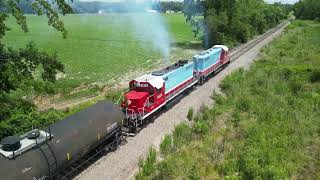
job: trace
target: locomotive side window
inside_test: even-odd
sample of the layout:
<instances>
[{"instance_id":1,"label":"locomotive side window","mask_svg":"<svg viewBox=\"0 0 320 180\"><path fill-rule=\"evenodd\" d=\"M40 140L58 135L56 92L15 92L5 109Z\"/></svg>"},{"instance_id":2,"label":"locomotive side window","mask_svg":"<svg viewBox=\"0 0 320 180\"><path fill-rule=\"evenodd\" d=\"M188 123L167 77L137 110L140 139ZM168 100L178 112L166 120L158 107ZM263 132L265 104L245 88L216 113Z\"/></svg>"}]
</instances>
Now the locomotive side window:
<instances>
[{"instance_id":1,"label":"locomotive side window","mask_svg":"<svg viewBox=\"0 0 320 180\"><path fill-rule=\"evenodd\" d=\"M154 88L150 86L149 87L149 94L152 95L154 94Z\"/></svg>"},{"instance_id":2,"label":"locomotive side window","mask_svg":"<svg viewBox=\"0 0 320 180\"><path fill-rule=\"evenodd\" d=\"M162 88L157 89L156 87L157 92L160 93L161 92Z\"/></svg>"},{"instance_id":3,"label":"locomotive side window","mask_svg":"<svg viewBox=\"0 0 320 180\"><path fill-rule=\"evenodd\" d=\"M131 84L130 85L130 90L133 90L135 87L133 83Z\"/></svg>"}]
</instances>

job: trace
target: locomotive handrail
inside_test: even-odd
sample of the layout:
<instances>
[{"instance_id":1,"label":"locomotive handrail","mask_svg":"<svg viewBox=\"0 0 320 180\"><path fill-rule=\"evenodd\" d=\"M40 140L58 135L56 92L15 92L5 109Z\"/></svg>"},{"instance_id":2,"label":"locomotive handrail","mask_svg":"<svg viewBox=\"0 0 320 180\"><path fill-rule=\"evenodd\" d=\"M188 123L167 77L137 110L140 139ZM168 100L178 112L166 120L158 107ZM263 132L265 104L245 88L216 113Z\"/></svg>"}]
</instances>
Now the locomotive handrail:
<instances>
[{"instance_id":1,"label":"locomotive handrail","mask_svg":"<svg viewBox=\"0 0 320 180\"><path fill-rule=\"evenodd\" d=\"M146 107L141 107L143 108L138 108L138 110L140 117L144 117L144 112L145 112L144 108ZM139 111L143 110L142 111L142 112Z\"/></svg>"},{"instance_id":2,"label":"locomotive handrail","mask_svg":"<svg viewBox=\"0 0 320 180\"><path fill-rule=\"evenodd\" d=\"M127 112L132 112L131 115L131 117L132 119L136 119L137 117L137 116L134 110L132 109L126 108L126 115L128 119L130 116L129 114L128 116L129 113Z\"/></svg>"},{"instance_id":3,"label":"locomotive handrail","mask_svg":"<svg viewBox=\"0 0 320 180\"><path fill-rule=\"evenodd\" d=\"M150 98L154 96L155 95L152 95L148 97L145 102L143 107L142 108L138 108L138 110L139 116L143 118L145 114L145 108L148 107L149 107L150 103Z\"/></svg>"},{"instance_id":4,"label":"locomotive handrail","mask_svg":"<svg viewBox=\"0 0 320 180\"><path fill-rule=\"evenodd\" d=\"M152 96L149 96L146 100L144 104L144 107L148 107L147 104L149 105L150 101L150 98L154 96L155 95L150 95Z\"/></svg>"}]
</instances>

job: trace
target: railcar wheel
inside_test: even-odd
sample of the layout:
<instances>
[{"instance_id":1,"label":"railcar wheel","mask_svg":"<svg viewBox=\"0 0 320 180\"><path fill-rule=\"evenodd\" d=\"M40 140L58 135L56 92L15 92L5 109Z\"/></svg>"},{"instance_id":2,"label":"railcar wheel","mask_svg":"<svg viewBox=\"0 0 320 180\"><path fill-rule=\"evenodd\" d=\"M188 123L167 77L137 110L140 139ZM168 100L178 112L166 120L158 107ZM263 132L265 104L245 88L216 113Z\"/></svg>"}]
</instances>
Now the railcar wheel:
<instances>
[{"instance_id":1,"label":"railcar wheel","mask_svg":"<svg viewBox=\"0 0 320 180\"><path fill-rule=\"evenodd\" d=\"M204 76L201 76L199 80L199 84L202 85L204 84Z\"/></svg>"},{"instance_id":2,"label":"railcar wheel","mask_svg":"<svg viewBox=\"0 0 320 180\"><path fill-rule=\"evenodd\" d=\"M135 133L136 133L137 129L137 121L131 119L129 123L130 132Z\"/></svg>"},{"instance_id":3,"label":"railcar wheel","mask_svg":"<svg viewBox=\"0 0 320 180\"><path fill-rule=\"evenodd\" d=\"M117 150L119 145L120 145L121 141L121 138L119 133L117 132L116 132L114 140L111 145L111 149L112 151L116 151Z\"/></svg>"}]
</instances>

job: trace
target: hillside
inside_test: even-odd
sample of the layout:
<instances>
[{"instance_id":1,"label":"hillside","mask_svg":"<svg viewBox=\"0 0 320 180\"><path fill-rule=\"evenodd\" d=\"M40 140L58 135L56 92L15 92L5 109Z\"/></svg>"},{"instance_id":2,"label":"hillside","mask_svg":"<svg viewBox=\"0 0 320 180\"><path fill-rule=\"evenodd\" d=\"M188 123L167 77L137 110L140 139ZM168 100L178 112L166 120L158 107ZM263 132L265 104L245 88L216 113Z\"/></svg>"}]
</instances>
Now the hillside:
<instances>
[{"instance_id":1,"label":"hillside","mask_svg":"<svg viewBox=\"0 0 320 180\"><path fill-rule=\"evenodd\" d=\"M135 179L214 179L221 178L244 179L317 179L320 175L320 120L320 58L320 24L312 21L294 21L286 30L285 34L273 42L262 51L260 60L255 63L248 71L241 69L230 75L220 85L223 95L214 93L213 98L215 102L214 107L203 107L200 113L194 116L192 126L185 123L178 125L172 135L167 135L161 142L159 155L155 150L151 149L146 160L139 162L140 170Z\"/></svg>"}]
</instances>

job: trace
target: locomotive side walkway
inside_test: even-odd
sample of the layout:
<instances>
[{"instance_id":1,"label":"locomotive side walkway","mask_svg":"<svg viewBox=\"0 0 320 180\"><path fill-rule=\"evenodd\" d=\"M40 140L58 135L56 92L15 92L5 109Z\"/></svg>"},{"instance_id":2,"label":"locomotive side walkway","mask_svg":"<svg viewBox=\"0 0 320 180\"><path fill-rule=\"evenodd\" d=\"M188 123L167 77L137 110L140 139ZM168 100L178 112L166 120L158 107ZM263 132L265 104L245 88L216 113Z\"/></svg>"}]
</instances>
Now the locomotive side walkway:
<instances>
[{"instance_id":1,"label":"locomotive side walkway","mask_svg":"<svg viewBox=\"0 0 320 180\"><path fill-rule=\"evenodd\" d=\"M158 149L159 149L159 145L164 135L171 133L176 125L183 121L187 121L186 115L190 107L192 107L196 110L199 110L201 104L212 105L213 101L211 98L213 91L219 91L219 83L229 74L233 71L240 68L248 69L253 61L258 58L261 48L270 42L276 37L279 36L284 29L288 24L288 23L279 29L247 51L236 59L226 68L219 73L204 84L198 87L169 110L164 113L143 129L134 137L127 137L127 143L119 147L117 151L108 154L100 159L74 179L85 180L112 180L133 179L138 170L138 162L140 158L144 158L151 145ZM257 37L249 42L231 50L230 55L234 54L238 50L253 42L254 40L263 36L263 35Z\"/></svg>"}]
</instances>

